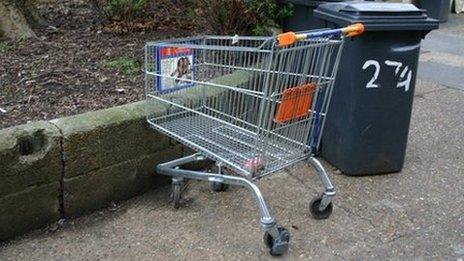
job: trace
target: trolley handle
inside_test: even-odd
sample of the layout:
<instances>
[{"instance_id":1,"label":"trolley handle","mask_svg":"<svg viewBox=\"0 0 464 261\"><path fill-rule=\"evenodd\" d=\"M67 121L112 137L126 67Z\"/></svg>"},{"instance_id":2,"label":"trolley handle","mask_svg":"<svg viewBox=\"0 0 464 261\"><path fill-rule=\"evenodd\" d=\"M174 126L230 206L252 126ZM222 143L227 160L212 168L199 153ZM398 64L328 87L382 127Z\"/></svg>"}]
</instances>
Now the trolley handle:
<instances>
[{"instance_id":1,"label":"trolley handle","mask_svg":"<svg viewBox=\"0 0 464 261\"><path fill-rule=\"evenodd\" d=\"M343 28L327 30L300 34L297 34L293 32L290 32L279 34L277 38L279 47L283 47L294 44L298 41L304 40L312 38L343 35L350 37L354 37L360 35L365 31L365 26L361 23L356 23Z\"/></svg>"}]
</instances>

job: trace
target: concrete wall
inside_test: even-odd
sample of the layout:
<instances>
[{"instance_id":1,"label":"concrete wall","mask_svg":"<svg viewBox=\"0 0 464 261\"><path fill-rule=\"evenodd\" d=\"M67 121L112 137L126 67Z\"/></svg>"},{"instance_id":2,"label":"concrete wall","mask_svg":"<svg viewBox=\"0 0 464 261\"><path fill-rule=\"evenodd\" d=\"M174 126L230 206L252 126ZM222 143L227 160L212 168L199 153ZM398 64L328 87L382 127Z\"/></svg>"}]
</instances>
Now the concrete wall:
<instances>
[{"instance_id":1,"label":"concrete wall","mask_svg":"<svg viewBox=\"0 0 464 261\"><path fill-rule=\"evenodd\" d=\"M149 128L145 121L143 101L131 104L59 119L47 122L42 121L0 130L0 241L19 235L32 229L38 228L62 218L68 218L107 206L109 202L126 199L150 189L166 184L169 180L163 176L154 175L154 168L160 162L176 158L182 155L183 148L166 137Z\"/></svg>"},{"instance_id":2,"label":"concrete wall","mask_svg":"<svg viewBox=\"0 0 464 261\"><path fill-rule=\"evenodd\" d=\"M58 220L61 215L60 210L61 200L60 202L61 189L60 185L62 173L61 138L59 130L52 124L42 121L6 129L0 131L0 240L2 240L40 226L54 220Z\"/></svg>"}]
</instances>

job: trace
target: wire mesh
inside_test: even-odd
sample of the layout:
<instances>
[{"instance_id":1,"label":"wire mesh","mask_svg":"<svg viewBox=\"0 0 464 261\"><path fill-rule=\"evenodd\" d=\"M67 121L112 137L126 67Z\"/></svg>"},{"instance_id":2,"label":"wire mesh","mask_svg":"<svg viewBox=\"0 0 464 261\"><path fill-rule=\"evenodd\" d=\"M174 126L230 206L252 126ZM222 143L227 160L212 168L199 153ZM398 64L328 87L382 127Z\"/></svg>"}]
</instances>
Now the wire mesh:
<instances>
[{"instance_id":1,"label":"wire mesh","mask_svg":"<svg viewBox=\"0 0 464 261\"><path fill-rule=\"evenodd\" d=\"M145 60L147 107L147 119L152 127L217 161L240 174L252 178L264 176L307 157L319 144L343 39L334 37L318 38L299 42L290 47L279 48L273 37L251 37L203 36L148 43L145 48ZM153 113L151 103L163 104L163 113Z\"/></svg>"}]
</instances>

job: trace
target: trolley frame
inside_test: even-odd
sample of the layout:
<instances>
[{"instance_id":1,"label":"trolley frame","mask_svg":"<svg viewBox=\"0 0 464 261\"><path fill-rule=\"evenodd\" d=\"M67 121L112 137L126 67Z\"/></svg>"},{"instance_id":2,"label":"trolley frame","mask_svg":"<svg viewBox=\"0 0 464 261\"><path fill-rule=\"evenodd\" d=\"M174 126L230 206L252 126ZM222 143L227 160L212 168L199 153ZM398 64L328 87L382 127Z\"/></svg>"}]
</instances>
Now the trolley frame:
<instances>
[{"instance_id":1,"label":"trolley frame","mask_svg":"<svg viewBox=\"0 0 464 261\"><path fill-rule=\"evenodd\" d=\"M221 185L218 190L225 190L224 184L242 186L250 190L259 205L260 223L265 232L265 244L269 247L271 255L280 255L287 251L290 238L289 232L278 224L270 213L263 196L254 181L288 166L305 159L314 167L324 186L324 191L310 203L310 212L316 219L327 218L332 212L332 200L336 193L333 185L324 167L313 153L318 149L343 44L344 35L355 36L363 32L363 25L354 25L346 28L330 30L317 30L299 33L288 33L273 37L238 37L216 36L194 37L146 44L145 60L147 107L147 120L151 127L192 148L199 153L157 165L156 173L172 176L174 207L179 207L182 185L185 179L202 180ZM216 160L217 173L184 169L182 165L206 159ZM238 86L228 83L227 78L240 73L245 74L246 81ZM178 59L175 71L171 75L161 71L167 68L172 68L172 59ZM162 114L153 114L153 108L157 103L162 105ZM309 87L300 87L314 82L314 93L306 93ZM286 109L280 117L275 116L287 100ZM171 60L163 63L159 57ZM226 83L214 80L222 77ZM234 174L224 174L225 170Z\"/></svg>"}]
</instances>

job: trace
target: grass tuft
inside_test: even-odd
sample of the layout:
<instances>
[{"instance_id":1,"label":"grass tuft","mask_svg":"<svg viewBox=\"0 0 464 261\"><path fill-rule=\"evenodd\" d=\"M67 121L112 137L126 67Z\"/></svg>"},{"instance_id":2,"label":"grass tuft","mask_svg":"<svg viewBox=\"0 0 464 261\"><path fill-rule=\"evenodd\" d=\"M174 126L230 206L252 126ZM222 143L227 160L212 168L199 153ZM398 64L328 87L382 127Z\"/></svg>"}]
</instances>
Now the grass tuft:
<instances>
[{"instance_id":1,"label":"grass tuft","mask_svg":"<svg viewBox=\"0 0 464 261\"><path fill-rule=\"evenodd\" d=\"M6 52L12 49L12 47L6 43L2 42L0 42L0 53Z\"/></svg>"},{"instance_id":2,"label":"grass tuft","mask_svg":"<svg viewBox=\"0 0 464 261\"><path fill-rule=\"evenodd\" d=\"M123 72L128 75L133 75L139 72L140 70L140 65L138 61L130 58L119 58L105 62L106 67L114 69L116 69Z\"/></svg>"}]
</instances>

